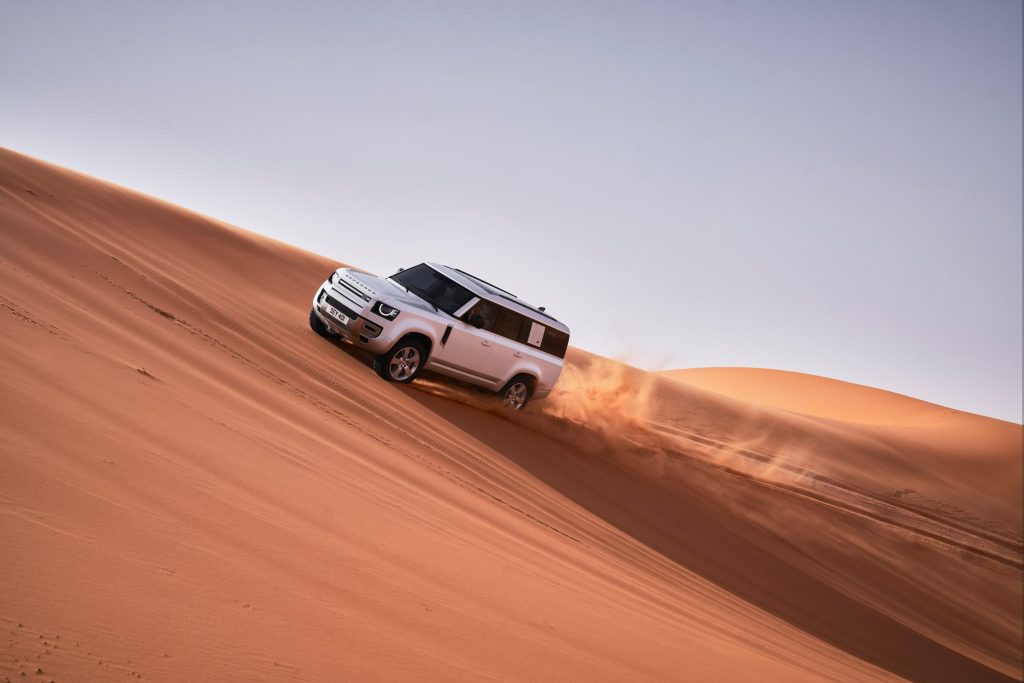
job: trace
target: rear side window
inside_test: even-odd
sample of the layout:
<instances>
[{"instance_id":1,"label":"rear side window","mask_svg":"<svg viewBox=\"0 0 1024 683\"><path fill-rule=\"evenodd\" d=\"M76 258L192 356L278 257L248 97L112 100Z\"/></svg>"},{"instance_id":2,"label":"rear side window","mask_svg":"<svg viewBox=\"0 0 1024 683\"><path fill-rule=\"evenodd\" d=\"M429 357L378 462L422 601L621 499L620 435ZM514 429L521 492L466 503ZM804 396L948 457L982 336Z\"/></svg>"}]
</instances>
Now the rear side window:
<instances>
[{"instance_id":1,"label":"rear side window","mask_svg":"<svg viewBox=\"0 0 1024 683\"><path fill-rule=\"evenodd\" d=\"M495 333L503 337L514 340L519 340L525 317L519 313L503 308L501 308L497 321L493 330Z\"/></svg>"},{"instance_id":2,"label":"rear side window","mask_svg":"<svg viewBox=\"0 0 1024 683\"><path fill-rule=\"evenodd\" d=\"M559 330L546 328L540 349L545 352L563 359L567 350L569 339L569 335Z\"/></svg>"},{"instance_id":3,"label":"rear side window","mask_svg":"<svg viewBox=\"0 0 1024 683\"><path fill-rule=\"evenodd\" d=\"M553 329L525 317L518 340L523 343L560 358L564 358L568 345L569 335L559 330Z\"/></svg>"}]
</instances>

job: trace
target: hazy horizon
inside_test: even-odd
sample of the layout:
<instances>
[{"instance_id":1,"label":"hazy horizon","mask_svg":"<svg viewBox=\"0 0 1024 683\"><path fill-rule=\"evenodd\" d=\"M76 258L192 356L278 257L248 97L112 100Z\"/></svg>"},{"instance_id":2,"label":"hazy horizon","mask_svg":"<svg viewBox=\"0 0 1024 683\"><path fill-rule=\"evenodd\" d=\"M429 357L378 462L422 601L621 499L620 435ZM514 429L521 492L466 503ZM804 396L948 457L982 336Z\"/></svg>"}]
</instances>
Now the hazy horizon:
<instances>
[{"instance_id":1,"label":"hazy horizon","mask_svg":"<svg viewBox=\"0 0 1024 683\"><path fill-rule=\"evenodd\" d=\"M668 3L460 4L234 4L40 3L0 5L0 127L9 148L120 184L353 265L384 273L424 260L442 261L479 274L546 308L571 327L574 345L654 370L682 367L767 367L834 377L1016 422L1021 422L1021 6L1019 2L838 3Z\"/></svg>"}]
</instances>

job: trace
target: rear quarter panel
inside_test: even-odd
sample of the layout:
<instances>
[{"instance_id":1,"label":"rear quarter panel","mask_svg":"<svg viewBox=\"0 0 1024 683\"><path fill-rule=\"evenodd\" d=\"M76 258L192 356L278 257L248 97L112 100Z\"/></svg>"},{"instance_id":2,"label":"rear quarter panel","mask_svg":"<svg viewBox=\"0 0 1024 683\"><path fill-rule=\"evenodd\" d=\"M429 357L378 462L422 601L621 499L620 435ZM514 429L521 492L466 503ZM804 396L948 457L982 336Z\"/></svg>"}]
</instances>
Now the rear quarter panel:
<instances>
[{"instance_id":1,"label":"rear quarter panel","mask_svg":"<svg viewBox=\"0 0 1024 683\"><path fill-rule=\"evenodd\" d=\"M524 358L515 363L496 389L503 387L510 379L519 374L528 374L537 380L535 391L536 398L542 398L548 394L557 382L563 367L563 360L537 350L525 349Z\"/></svg>"}]
</instances>

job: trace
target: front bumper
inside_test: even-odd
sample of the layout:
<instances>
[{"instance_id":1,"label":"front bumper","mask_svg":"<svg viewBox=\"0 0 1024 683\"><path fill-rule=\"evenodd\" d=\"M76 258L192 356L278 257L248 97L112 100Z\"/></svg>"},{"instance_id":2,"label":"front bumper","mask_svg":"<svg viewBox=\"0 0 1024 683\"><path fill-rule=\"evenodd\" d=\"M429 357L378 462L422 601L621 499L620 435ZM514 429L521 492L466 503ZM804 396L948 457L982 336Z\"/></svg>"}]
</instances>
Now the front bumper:
<instances>
[{"instance_id":1,"label":"front bumper","mask_svg":"<svg viewBox=\"0 0 1024 683\"><path fill-rule=\"evenodd\" d=\"M355 301L352 297L325 281L318 290L312 304L312 311L330 330L356 345L376 353L380 353L391 347L392 340L384 323L369 319L370 311L369 304ZM340 316L335 316L331 310L339 312Z\"/></svg>"}]
</instances>

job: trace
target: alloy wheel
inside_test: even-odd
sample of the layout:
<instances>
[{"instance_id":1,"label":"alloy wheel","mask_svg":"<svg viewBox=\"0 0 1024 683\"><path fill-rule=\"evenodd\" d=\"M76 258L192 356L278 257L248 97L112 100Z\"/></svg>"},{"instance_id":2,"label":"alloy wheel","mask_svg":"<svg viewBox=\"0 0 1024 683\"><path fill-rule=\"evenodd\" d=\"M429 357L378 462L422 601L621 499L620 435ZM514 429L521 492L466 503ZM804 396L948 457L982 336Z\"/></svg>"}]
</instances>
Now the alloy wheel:
<instances>
[{"instance_id":1,"label":"alloy wheel","mask_svg":"<svg viewBox=\"0 0 1024 683\"><path fill-rule=\"evenodd\" d=\"M528 394L528 386L523 382L516 382L509 387L504 396L503 401L505 406L514 410L521 410L526 402Z\"/></svg>"},{"instance_id":2,"label":"alloy wheel","mask_svg":"<svg viewBox=\"0 0 1024 683\"><path fill-rule=\"evenodd\" d=\"M396 353L392 357L389 364L389 371L391 378L397 381L402 381L407 379L415 373L420 363L420 354L415 348L408 346L401 349Z\"/></svg>"}]
</instances>

